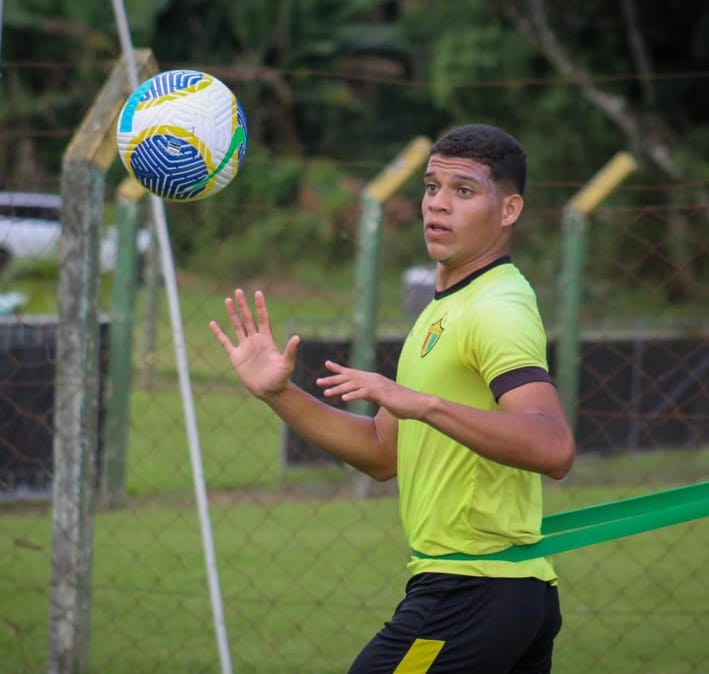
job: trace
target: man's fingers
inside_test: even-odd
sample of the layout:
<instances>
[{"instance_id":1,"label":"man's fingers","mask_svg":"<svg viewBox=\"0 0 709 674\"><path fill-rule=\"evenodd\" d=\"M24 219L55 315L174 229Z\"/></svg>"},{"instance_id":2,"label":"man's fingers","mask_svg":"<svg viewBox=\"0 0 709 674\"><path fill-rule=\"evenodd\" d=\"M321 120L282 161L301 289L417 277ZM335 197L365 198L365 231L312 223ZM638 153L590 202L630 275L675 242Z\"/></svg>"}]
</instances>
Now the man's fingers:
<instances>
[{"instance_id":1,"label":"man's fingers","mask_svg":"<svg viewBox=\"0 0 709 674\"><path fill-rule=\"evenodd\" d=\"M243 290L239 289L235 289L234 295L244 333L248 335L257 332L257 330L251 310L248 305Z\"/></svg>"},{"instance_id":2,"label":"man's fingers","mask_svg":"<svg viewBox=\"0 0 709 674\"><path fill-rule=\"evenodd\" d=\"M366 389L357 386L352 382L345 382L345 383L335 386L323 389L323 394L329 398L339 396L343 401L359 399L367 397Z\"/></svg>"},{"instance_id":3,"label":"man's fingers","mask_svg":"<svg viewBox=\"0 0 709 674\"><path fill-rule=\"evenodd\" d=\"M320 377L316 379L316 385L323 389L324 395L328 397L339 396L344 396L361 389L361 384L354 380L344 374L336 374L324 377Z\"/></svg>"},{"instance_id":4,"label":"man's fingers","mask_svg":"<svg viewBox=\"0 0 709 674\"><path fill-rule=\"evenodd\" d=\"M229 320L240 343L246 335L246 332L236 308L234 302L231 298L227 298L224 302Z\"/></svg>"},{"instance_id":5,"label":"man's fingers","mask_svg":"<svg viewBox=\"0 0 709 674\"><path fill-rule=\"evenodd\" d=\"M329 370L336 373L345 373L349 369L342 365L334 361L330 360L326 360L324 363L325 367Z\"/></svg>"},{"instance_id":6,"label":"man's fingers","mask_svg":"<svg viewBox=\"0 0 709 674\"><path fill-rule=\"evenodd\" d=\"M323 394L327 397L343 396L350 392L350 388L344 385L338 385L340 386L329 387L323 389Z\"/></svg>"},{"instance_id":7,"label":"man's fingers","mask_svg":"<svg viewBox=\"0 0 709 674\"><path fill-rule=\"evenodd\" d=\"M300 342L300 337L297 335L293 335L288 341L285 347L284 351L284 355L289 363L294 364L296 359L298 349Z\"/></svg>"},{"instance_id":8,"label":"man's fingers","mask_svg":"<svg viewBox=\"0 0 709 674\"><path fill-rule=\"evenodd\" d=\"M254 300L257 313L260 331L270 334L271 330L270 325L270 321L267 307L263 293L257 290L254 294Z\"/></svg>"},{"instance_id":9,"label":"man's fingers","mask_svg":"<svg viewBox=\"0 0 709 674\"><path fill-rule=\"evenodd\" d=\"M227 350L233 349L233 345L230 340L220 327L215 320L210 321L209 326L212 332L221 345Z\"/></svg>"},{"instance_id":10,"label":"man's fingers","mask_svg":"<svg viewBox=\"0 0 709 674\"><path fill-rule=\"evenodd\" d=\"M316 384L321 387L330 387L338 385L342 383L346 380L343 376L339 375L330 375L325 377L320 377L316 379Z\"/></svg>"}]
</instances>

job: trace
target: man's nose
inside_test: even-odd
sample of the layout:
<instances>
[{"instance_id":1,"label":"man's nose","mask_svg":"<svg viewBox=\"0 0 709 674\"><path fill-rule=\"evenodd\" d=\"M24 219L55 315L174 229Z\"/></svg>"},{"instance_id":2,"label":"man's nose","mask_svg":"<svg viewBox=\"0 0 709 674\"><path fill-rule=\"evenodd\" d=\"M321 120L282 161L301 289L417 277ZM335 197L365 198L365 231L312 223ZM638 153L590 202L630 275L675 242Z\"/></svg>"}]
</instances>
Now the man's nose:
<instances>
[{"instance_id":1,"label":"man's nose","mask_svg":"<svg viewBox=\"0 0 709 674\"><path fill-rule=\"evenodd\" d=\"M429 197L429 207L433 210L437 211L444 210L448 210L450 207L450 195L445 189L439 189L437 192Z\"/></svg>"}]
</instances>

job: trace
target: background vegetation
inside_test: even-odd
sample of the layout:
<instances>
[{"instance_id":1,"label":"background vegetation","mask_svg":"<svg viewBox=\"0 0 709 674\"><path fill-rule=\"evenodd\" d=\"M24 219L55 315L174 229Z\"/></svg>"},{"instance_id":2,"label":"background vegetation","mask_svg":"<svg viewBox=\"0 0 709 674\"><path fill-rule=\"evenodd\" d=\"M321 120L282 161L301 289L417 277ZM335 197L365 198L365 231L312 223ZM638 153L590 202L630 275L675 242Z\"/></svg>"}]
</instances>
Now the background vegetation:
<instances>
[{"instance_id":1,"label":"background vegetation","mask_svg":"<svg viewBox=\"0 0 709 674\"><path fill-rule=\"evenodd\" d=\"M135 45L152 47L161 68L194 67L209 70L237 91L249 118L250 146L238 187L199 205L171 207L168 214L178 261L202 273L224 278L237 268L240 276L295 274L305 256L330 273L352 257L360 188L415 135L439 136L450 125L471 121L492 122L510 130L527 147L531 166L526 227L543 238L558 226L558 208L618 150L630 149L643 164L633 185L615 198L615 205L647 205L646 185L656 186L651 199L667 206L667 218L654 224L660 247L642 262L641 277L665 280L660 300L675 305L694 298L707 273L706 257L692 243L705 223L709 169L709 86L709 8L699 0L637 4L635 0L578 2L541 1L427 0L134 0L126 3ZM64 146L120 51L110 4L102 0L31 0L6 6L3 30L0 178L8 189L55 189ZM413 183L387 210L389 236L396 238L385 261L393 269L422 256L416 227L419 187ZM631 255L641 222L634 228L604 227L604 246ZM688 198L697 205L693 216L682 211ZM108 189L125 174L117 166Z\"/></svg>"}]
</instances>

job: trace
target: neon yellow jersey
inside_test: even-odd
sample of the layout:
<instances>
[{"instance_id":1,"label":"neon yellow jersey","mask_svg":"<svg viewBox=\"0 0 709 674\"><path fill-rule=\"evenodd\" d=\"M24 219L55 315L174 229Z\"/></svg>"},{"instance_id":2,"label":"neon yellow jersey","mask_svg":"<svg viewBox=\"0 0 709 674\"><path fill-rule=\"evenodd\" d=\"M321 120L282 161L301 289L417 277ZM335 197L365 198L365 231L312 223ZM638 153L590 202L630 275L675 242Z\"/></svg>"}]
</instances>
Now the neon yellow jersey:
<instances>
[{"instance_id":1,"label":"neon yellow jersey","mask_svg":"<svg viewBox=\"0 0 709 674\"><path fill-rule=\"evenodd\" d=\"M546 339L534 292L524 277L505 257L436 296L424 309L404 342L398 366L397 382L407 387L484 410L499 410L495 397L495 383L514 379L517 373L533 373L508 387L531 381L551 381L547 373ZM401 518L410 548L430 556L459 552L473 555L488 554L516 544L534 543L541 538L542 500L541 475L506 466L485 458L424 423L414 420L398 421L398 477ZM521 562L423 559L413 557L407 566L412 573L435 572L494 577L533 577L552 582L556 579L552 564L545 558Z\"/></svg>"}]
</instances>

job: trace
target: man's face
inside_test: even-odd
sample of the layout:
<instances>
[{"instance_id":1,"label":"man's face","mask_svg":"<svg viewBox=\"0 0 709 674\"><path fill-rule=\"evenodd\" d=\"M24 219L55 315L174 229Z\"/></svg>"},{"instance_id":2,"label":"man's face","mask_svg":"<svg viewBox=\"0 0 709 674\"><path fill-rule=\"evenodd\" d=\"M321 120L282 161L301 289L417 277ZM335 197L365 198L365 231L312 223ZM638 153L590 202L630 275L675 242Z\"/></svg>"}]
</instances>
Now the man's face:
<instances>
[{"instance_id":1,"label":"man's face","mask_svg":"<svg viewBox=\"0 0 709 674\"><path fill-rule=\"evenodd\" d=\"M452 271L460 269L461 277L507 252L510 227L518 217L523 199L518 195L501 193L492 178L488 167L470 159L433 155L429 160L424 176L424 195L422 201L422 212L425 241L430 258Z\"/></svg>"}]
</instances>

